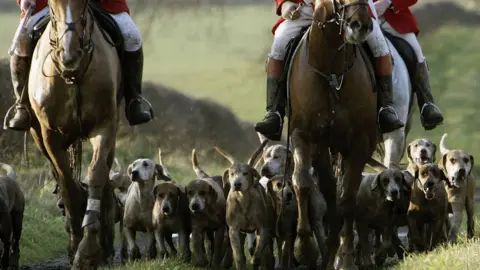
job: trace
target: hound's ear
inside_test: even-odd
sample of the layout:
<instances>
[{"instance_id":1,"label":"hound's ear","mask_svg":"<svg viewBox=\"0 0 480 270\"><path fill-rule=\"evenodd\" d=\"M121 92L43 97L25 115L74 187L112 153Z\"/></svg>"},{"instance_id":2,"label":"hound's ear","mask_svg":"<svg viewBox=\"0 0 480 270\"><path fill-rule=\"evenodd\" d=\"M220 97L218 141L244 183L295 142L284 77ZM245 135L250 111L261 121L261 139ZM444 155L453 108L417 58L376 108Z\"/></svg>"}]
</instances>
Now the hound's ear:
<instances>
[{"instance_id":1,"label":"hound's ear","mask_svg":"<svg viewBox=\"0 0 480 270\"><path fill-rule=\"evenodd\" d=\"M414 164L413 167L414 175L414 179L419 179L419 169L418 165Z\"/></svg>"},{"instance_id":2,"label":"hound's ear","mask_svg":"<svg viewBox=\"0 0 480 270\"><path fill-rule=\"evenodd\" d=\"M433 164L436 160L436 152L437 148L436 144L432 142L433 151L432 154L432 162Z\"/></svg>"},{"instance_id":3,"label":"hound's ear","mask_svg":"<svg viewBox=\"0 0 480 270\"><path fill-rule=\"evenodd\" d=\"M442 156L442 158L441 162L439 162L438 166L443 172L448 174L448 172L446 170L447 154L446 154Z\"/></svg>"},{"instance_id":4,"label":"hound's ear","mask_svg":"<svg viewBox=\"0 0 480 270\"><path fill-rule=\"evenodd\" d=\"M445 181L448 187L451 188L453 187L450 182L448 178L444 172L443 170L439 170L440 172L440 180L443 181L441 180Z\"/></svg>"},{"instance_id":5,"label":"hound's ear","mask_svg":"<svg viewBox=\"0 0 480 270\"><path fill-rule=\"evenodd\" d=\"M165 172L162 166L158 164L156 164L155 167L156 174L156 178L159 180L170 181L172 181L172 179L169 175L165 174Z\"/></svg>"},{"instance_id":6,"label":"hound's ear","mask_svg":"<svg viewBox=\"0 0 480 270\"><path fill-rule=\"evenodd\" d=\"M381 173L377 174L371 184L371 189L372 191L376 189L377 187L378 189L378 183L380 180L380 174Z\"/></svg>"},{"instance_id":7,"label":"hound's ear","mask_svg":"<svg viewBox=\"0 0 480 270\"><path fill-rule=\"evenodd\" d=\"M411 145L410 143L407 147L406 151L407 153L407 157L410 164L414 164L413 158L412 158L411 154L410 150L411 152Z\"/></svg>"},{"instance_id":8,"label":"hound's ear","mask_svg":"<svg viewBox=\"0 0 480 270\"><path fill-rule=\"evenodd\" d=\"M224 171L222 178L223 186L225 187L230 185L229 176L229 169L228 169Z\"/></svg>"},{"instance_id":9,"label":"hound's ear","mask_svg":"<svg viewBox=\"0 0 480 270\"><path fill-rule=\"evenodd\" d=\"M414 180L413 182L413 176L408 171L404 171L403 170L402 175L404 190L409 191L411 191Z\"/></svg>"},{"instance_id":10,"label":"hound's ear","mask_svg":"<svg viewBox=\"0 0 480 270\"><path fill-rule=\"evenodd\" d=\"M155 199L156 198L159 185L155 185L152 191L153 198Z\"/></svg>"},{"instance_id":11,"label":"hound's ear","mask_svg":"<svg viewBox=\"0 0 480 270\"><path fill-rule=\"evenodd\" d=\"M274 197L273 183L272 183L273 181L271 180L267 182L267 194L269 194Z\"/></svg>"},{"instance_id":12,"label":"hound's ear","mask_svg":"<svg viewBox=\"0 0 480 270\"><path fill-rule=\"evenodd\" d=\"M468 174L470 177L472 170L473 172L474 166L474 159L473 155L470 155L470 160L471 164L470 171L469 170Z\"/></svg>"},{"instance_id":13,"label":"hound's ear","mask_svg":"<svg viewBox=\"0 0 480 270\"><path fill-rule=\"evenodd\" d=\"M261 176L258 172L258 171L252 168L253 178L254 181L259 182L259 181L262 177Z\"/></svg>"},{"instance_id":14,"label":"hound's ear","mask_svg":"<svg viewBox=\"0 0 480 270\"><path fill-rule=\"evenodd\" d=\"M130 164L127 169L127 174L130 178L131 177L133 168L133 166L134 165Z\"/></svg>"}]
</instances>

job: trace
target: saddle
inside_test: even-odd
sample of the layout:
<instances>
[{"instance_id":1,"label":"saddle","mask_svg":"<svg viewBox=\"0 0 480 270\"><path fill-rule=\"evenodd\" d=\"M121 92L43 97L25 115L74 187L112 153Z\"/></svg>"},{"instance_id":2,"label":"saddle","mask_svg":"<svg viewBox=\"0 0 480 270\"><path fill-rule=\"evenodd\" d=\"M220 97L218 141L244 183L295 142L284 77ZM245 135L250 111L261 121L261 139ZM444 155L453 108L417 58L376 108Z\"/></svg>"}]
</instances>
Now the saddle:
<instances>
[{"instance_id":1,"label":"saddle","mask_svg":"<svg viewBox=\"0 0 480 270\"><path fill-rule=\"evenodd\" d=\"M382 30L384 35L392 44L394 46L405 63L408 71L411 82L414 82L417 66L417 60L416 55L412 47L404 40L389 33ZM281 77L280 83L282 83L286 88L286 83L288 74L288 70L291 62L293 58L294 53L301 40L303 36L310 26L308 26L301 29L300 33L295 37L290 40L286 47L286 54L284 64L284 71ZM378 91L377 90L376 81L375 70L373 66L373 54L366 41L359 48L360 53L364 59L367 66L368 71L372 80L374 87L374 92ZM393 65L396 64L392 62Z\"/></svg>"},{"instance_id":2,"label":"saddle","mask_svg":"<svg viewBox=\"0 0 480 270\"><path fill-rule=\"evenodd\" d=\"M101 30L104 37L110 44L116 48L121 63L123 59L123 44L124 42L122 34L118 25L109 13L99 7L96 3L90 2L89 5L89 11ZM33 49L34 49L39 39L45 30L51 17L47 15L42 18L34 25L33 30L30 36L33 42L32 43ZM104 35L108 35L109 39Z\"/></svg>"}]
</instances>

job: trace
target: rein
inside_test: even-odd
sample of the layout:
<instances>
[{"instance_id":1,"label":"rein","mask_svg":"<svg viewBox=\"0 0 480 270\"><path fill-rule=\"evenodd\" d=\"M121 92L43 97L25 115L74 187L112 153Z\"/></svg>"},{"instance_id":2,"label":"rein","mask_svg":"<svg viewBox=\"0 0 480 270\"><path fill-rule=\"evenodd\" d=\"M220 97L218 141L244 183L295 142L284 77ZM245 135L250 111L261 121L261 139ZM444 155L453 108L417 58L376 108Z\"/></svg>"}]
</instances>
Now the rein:
<instances>
[{"instance_id":1,"label":"rein","mask_svg":"<svg viewBox=\"0 0 480 270\"><path fill-rule=\"evenodd\" d=\"M344 4L340 4L335 0L334 1L334 14L333 18L326 21L317 21L314 17L314 21L319 29L323 31L327 26L331 24L335 24L339 26L339 31L338 35L341 35L345 26L350 26L349 22L352 16L356 13L362 8L368 8L368 3L362 2L358 2L360 1ZM350 62L346 60L344 62L344 67L343 71L339 74L322 72L311 65L310 66L315 72L325 78L328 82L330 86L338 91L342 88L345 74L349 71L354 68L356 61L357 54L358 48L356 45L353 45L353 56ZM344 58L347 59L347 48L348 44L345 40L336 50L336 54L332 63L332 66L340 52L343 52ZM345 11L348 7L352 7L357 6L359 7L353 12L349 18L345 19ZM329 47L327 40L323 39L324 43L327 48ZM334 95L337 100L339 99L338 93L334 91Z\"/></svg>"}]
</instances>

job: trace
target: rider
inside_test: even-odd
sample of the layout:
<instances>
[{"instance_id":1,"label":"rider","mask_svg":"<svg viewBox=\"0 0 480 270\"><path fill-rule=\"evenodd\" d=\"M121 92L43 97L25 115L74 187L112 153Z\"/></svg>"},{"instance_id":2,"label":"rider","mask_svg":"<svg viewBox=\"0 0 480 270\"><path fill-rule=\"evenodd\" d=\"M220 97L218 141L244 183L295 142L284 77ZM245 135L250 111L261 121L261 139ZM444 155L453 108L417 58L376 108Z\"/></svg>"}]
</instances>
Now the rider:
<instances>
[{"instance_id":1,"label":"rider","mask_svg":"<svg viewBox=\"0 0 480 270\"><path fill-rule=\"evenodd\" d=\"M289 40L297 36L302 28L311 25L314 9L312 0L297 0L293 2L289 0L276 0L276 14L283 16L277 22L273 28L274 38L273 44L267 60L266 68L267 76L267 112L263 120L255 124L255 130L271 140L280 140L285 112L285 103L286 99L279 81L284 69L284 59L286 51L286 46ZM404 124L398 117L392 106L392 67L391 56L386 42L379 25L373 19L373 32L368 36L367 42L373 52L375 59L376 78L380 89L379 96L381 107L378 113L378 125L382 133L390 132L404 126ZM368 0L370 7L373 8L373 1Z\"/></svg>"},{"instance_id":2,"label":"rider","mask_svg":"<svg viewBox=\"0 0 480 270\"><path fill-rule=\"evenodd\" d=\"M117 22L124 40L124 54L122 71L124 83L125 111L127 119L132 126L142 124L150 121L153 117L150 112L143 110L141 102L141 89L143 66L143 60L142 37L137 27L129 15L129 8L124 0L106 0L99 1L102 8L111 14L112 18ZM30 36L34 26L38 21L49 13L48 0L17 0L17 3L20 7L22 11L21 17L23 18L27 9L31 6L34 10L26 25L27 30L23 32L19 38L19 42L10 60L11 76L14 89L17 100L15 115L9 122L7 127L14 130L25 131L30 128L30 116L27 86L28 85L27 78L30 67L30 59L33 53L32 42ZM22 96L23 90L27 92Z\"/></svg>"},{"instance_id":3,"label":"rider","mask_svg":"<svg viewBox=\"0 0 480 270\"><path fill-rule=\"evenodd\" d=\"M427 130L433 129L443 122L443 117L439 109L434 103L429 80L429 73L425 57L422 52L421 47L416 37L419 31L415 18L408 8L413 5L418 1L414 0L374 0L375 10L382 21L382 28L387 32L395 36L399 37L408 42L415 52L418 63L416 70L415 78L414 82L418 100L418 104L421 114L421 120L423 127Z\"/></svg>"}]
</instances>

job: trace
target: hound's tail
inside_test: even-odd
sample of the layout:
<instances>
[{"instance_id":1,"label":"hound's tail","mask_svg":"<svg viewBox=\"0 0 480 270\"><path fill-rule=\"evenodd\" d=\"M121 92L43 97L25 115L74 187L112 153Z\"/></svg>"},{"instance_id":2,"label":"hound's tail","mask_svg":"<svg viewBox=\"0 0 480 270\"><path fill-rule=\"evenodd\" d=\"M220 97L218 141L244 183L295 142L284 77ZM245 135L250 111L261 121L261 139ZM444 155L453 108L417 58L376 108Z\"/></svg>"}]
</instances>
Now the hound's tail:
<instances>
[{"instance_id":1,"label":"hound's tail","mask_svg":"<svg viewBox=\"0 0 480 270\"><path fill-rule=\"evenodd\" d=\"M192 167L197 176L197 177L202 178L209 178L210 176L199 166L196 154L196 152L195 147L192 151L192 155L191 159L192 163Z\"/></svg>"},{"instance_id":2,"label":"hound's tail","mask_svg":"<svg viewBox=\"0 0 480 270\"><path fill-rule=\"evenodd\" d=\"M17 179L16 173L15 172L12 166L11 166L7 164L3 163L0 162L0 166L5 172L6 170L6 175L10 178L16 181Z\"/></svg>"},{"instance_id":3,"label":"hound's tail","mask_svg":"<svg viewBox=\"0 0 480 270\"><path fill-rule=\"evenodd\" d=\"M446 139L448 135L447 134L446 132L442 137L440 143L440 151L442 155L442 156L448 153L450 150L446 147L445 142Z\"/></svg>"}]
</instances>

